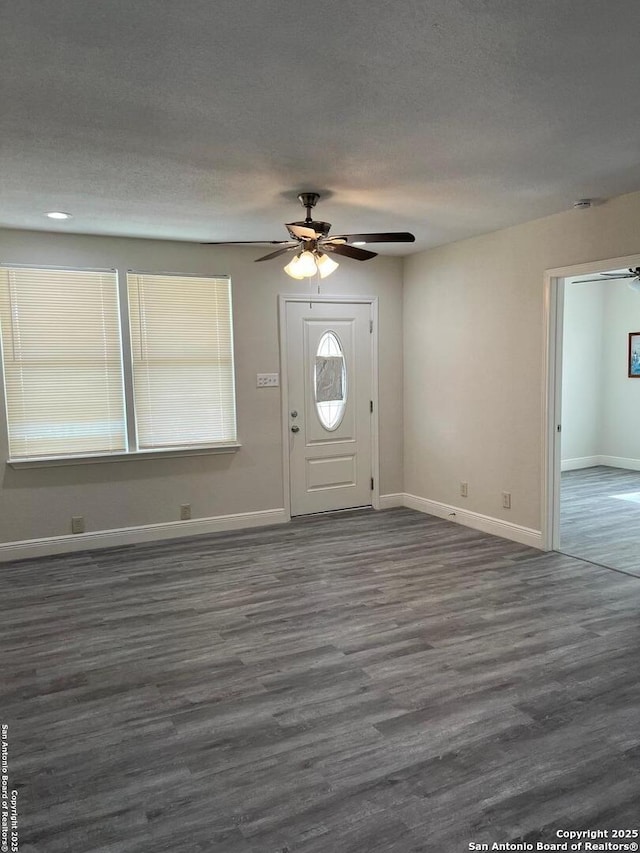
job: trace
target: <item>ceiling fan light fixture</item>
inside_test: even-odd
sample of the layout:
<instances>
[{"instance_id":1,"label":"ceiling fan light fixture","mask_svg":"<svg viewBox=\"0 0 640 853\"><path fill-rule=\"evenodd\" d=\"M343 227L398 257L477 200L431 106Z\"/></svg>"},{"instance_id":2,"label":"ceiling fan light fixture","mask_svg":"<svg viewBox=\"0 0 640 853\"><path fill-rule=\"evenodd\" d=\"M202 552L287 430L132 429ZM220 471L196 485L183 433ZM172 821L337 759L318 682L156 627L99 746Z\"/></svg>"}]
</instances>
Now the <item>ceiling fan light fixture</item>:
<instances>
[{"instance_id":1,"label":"ceiling fan light fixture","mask_svg":"<svg viewBox=\"0 0 640 853\"><path fill-rule=\"evenodd\" d=\"M284 271L291 277L298 280L301 280L306 276L300 272L298 268L299 266L299 255L297 255L284 267Z\"/></svg>"},{"instance_id":2,"label":"ceiling fan light fixture","mask_svg":"<svg viewBox=\"0 0 640 853\"><path fill-rule=\"evenodd\" d=\"M312 251L306 250L299 253L284 267L284 271L293 278L300 280L315 275L317 270L315 257Z\"/></svg>"},{"instance_id":3,"label":"ceiling fan light fixture","mask_svg":"<svg viewBox=\"0 0 640 853\"><path fill-rule=\"evenodd\" d=\"M316 274L316 260L314 254L308 250L304 250L298 257L297 272L304 277L310 277Z\"/></svg>"},{"instance_id":4,"label":"ceiling fan light fixture","mask_svg":"<svg viewBox=\"0 0 640 853\"><path fill-rule=\"evenodd\" d=\"M324 253L320 253L316 259L317 268L320 276L323 279L332 273L338 268L339 264Z\"/></svg>"}]
</instances>

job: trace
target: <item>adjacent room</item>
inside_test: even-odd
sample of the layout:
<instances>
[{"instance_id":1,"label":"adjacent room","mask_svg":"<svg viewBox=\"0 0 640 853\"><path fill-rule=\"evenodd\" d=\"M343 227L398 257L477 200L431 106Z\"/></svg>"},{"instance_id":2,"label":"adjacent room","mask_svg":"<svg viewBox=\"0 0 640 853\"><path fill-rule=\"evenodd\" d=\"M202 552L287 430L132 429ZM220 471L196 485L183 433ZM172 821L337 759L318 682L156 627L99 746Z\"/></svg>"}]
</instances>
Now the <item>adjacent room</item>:
<instances>
[{"instance_id":1,"label":"adjacent room","mask_svg":"<svg viewBox=\"0 0 640 853\"><path fill-rule=\"evenodd\" d=\"M637 118L639 5L522 0L299 3L25 0L0 4L0 597L0 849L14 853L456 853L471 850L585 849L587 840L637 846L640 778L640 447L636 425L640 411L640 165Z\"/></svg>"},{"instance_id":2,"label":"adjacent room","mask_svg":"<svg viewBox=\"0 0 640 853\"><path fill-rule=\"evenodd\" d=\"M570 278L565 281L562 358L562 478L560 551L617 569L639 574L640 534L640 432L635 428L640 411L640 371L634 358L640 336L640 285L634 271L620 270L595 275Z\"/></svg>"}]
</instances>

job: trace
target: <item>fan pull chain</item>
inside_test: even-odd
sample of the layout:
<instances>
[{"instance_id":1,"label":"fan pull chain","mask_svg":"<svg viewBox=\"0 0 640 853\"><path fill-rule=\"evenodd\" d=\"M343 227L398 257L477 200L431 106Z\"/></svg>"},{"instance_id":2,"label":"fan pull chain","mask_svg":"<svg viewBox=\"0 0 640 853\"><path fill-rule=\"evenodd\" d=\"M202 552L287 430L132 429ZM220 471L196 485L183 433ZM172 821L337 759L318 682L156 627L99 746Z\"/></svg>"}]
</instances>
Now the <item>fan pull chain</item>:
<instances>
[{"instance_id":1,"label":"fan pull chain","mask_svg":"<svg viewBox=\"0 0 640 853\"><path fill-rule=\"evenodd\" d=\"M312 308L313 284L312 277L309 277L309 291L310 289L309 298L309 307ZM321 277L318 269L316 268L317 293L319 296L321 292L320 287L320 283Z\"/></svg>"}]
</instances>

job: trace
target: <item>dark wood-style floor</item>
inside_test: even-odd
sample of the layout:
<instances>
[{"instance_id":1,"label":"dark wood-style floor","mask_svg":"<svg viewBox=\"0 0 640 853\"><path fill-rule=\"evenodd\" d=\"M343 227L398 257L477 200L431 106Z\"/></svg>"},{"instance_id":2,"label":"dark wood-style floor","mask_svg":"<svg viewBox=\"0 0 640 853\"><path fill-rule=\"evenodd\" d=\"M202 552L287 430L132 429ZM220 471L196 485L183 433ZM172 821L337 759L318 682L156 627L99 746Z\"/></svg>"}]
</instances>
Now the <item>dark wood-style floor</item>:
<instances>
[{"instance_id":1,"label":"dark wood-style floor","mask_svg":"<svg viewBox=\"0 0 640 853\"><path fill-rule=\"evenodd\" d=\"M561 512L560 549L564 553L640 576L640 503L614 497L621 494L640 493L640 471L599 466L591 468L563 472L561 480Z\"/></svg>"},{"instance_id":2,"label":"dark wood-style floor","mask_svg":"<svg viewBox=\"0 0 640 853\"><path fill-rule=\"evenodd\" d=\"M546 554L405 509L313 517L277 527L2 566L2 717L10 727L10 787L18 788L22 853L204 853L461 853L472 842L554 839L556 830L637 827L640 784L640 580L562 555Z\"/></svg>"}]
</instances>

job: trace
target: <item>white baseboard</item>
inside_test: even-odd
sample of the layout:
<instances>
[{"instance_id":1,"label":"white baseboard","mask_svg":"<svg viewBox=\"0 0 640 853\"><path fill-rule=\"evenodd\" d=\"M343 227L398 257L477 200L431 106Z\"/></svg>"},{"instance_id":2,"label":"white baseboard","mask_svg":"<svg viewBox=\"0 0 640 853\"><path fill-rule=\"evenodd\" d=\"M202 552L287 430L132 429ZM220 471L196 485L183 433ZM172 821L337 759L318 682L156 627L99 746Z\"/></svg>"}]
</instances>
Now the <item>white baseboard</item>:
<instances>
[{"instance_id":1,"label":"white baseboard","mask_svg":"<svg viewBox=\"0 0 640 853\"><path fill-rule=\"evenodd\" d=\"M404 493L390 493L390 494L379 495L379 509L385 509L404 506Z\"/></svg>"},{"instance_id":2,"label":"white baseboard","mask_svg":"<svg viewBox=\"0 0 640 853\"><path fill-rule=\"evenodd\" d=\"M0 562L74 552L194 536L197 535L290 522L290 515L282 508L263 511L234 514L184 521L168 522L125 528L43 538L0 544Z\"/></svg>"},{"instance_id":3,"label":"white baseboard","mask_svg":"<svg viewBox=\"0 0 640 853\"><path fill-rule=\"evenodd\" d=\"M594 455L594 456L571 458L562 460L561 465L561 470L564 471L576 470L581 469L598 466L604 464L600 459L604 458L599 455Z\"/></svg>"},{"instance_id":4,"label":"white baseboard","mask_svg":"<svg viewBox=\"0 0 640 853\"><path fill-rule=\"evenodd\" d=\"M575 458L563 460L561 464L561 471L567 471L581 469L598 466L603 466L633 470L640 470L640 459L636 459L605 455L596 455L594 456Z\"/></svg>"},{"instance_id":5,"label":"white baseboard","mask_svg":"<svg viewBox=\"0 0 640 853\"><path fill-rule=\"evenodd\" d=\"M640 470L640 459L627 458L603 455L599 458L602 460L599 464L610 467L627 469L632 470Z\"/></svg>"},{"instance_id":6,"label":"white baseboard","mask_svg":"<svg viewBox=\"0 0 640 853\"><path fill-rule=\"evenodd\" d=\"M404 494L404 505L409 508L473 528L486 533L511 540L543 551L543 540L541 531L532 529L506 521L435 501L408 494Z\"/></svg>"},{"instance_id":7,"label":"white baseboard","mask_svg":"<svg viewBox=\"0 0 640 853\"><path fill-rule=\"evenodd\" d=\"M187 537L204 534L290 522L290 515L282 508L269 510L226 515L186 521L178 521L91 532L82 534L48 537L0 544L0 562L39 557ZM404 506L491 534L537 548L542 549L542 532L435 501L403 493L380 495L380 509ZM627 463L635 460L619 460ZM632 467L626 464L616 467Z\"/></svg>"}]
</instances>

